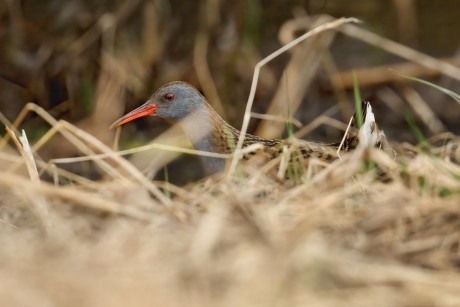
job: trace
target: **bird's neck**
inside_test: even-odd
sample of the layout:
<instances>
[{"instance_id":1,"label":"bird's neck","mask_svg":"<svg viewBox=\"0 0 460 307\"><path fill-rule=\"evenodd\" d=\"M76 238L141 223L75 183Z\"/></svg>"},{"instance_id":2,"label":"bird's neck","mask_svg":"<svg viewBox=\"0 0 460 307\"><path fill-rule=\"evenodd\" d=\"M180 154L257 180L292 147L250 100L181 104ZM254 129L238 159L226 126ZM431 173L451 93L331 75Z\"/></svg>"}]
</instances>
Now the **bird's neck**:
<instances>
[{"instance_id":1,"label":"bird's neck","mask_svg":"<svg viewBox=\"0 0 460 307\"><path fill-rule=\"evenodd\" d=\"M232 145L235 141L234 135L234 131L237 131L222 119L209 105L205 104L204 107L199 109L179 122L182 128L190 140L196 150L218 153L228 153L232 152ZM208 172L213 173L225 170L226 159L200 156Z\"/></svg>"}]
</instances>

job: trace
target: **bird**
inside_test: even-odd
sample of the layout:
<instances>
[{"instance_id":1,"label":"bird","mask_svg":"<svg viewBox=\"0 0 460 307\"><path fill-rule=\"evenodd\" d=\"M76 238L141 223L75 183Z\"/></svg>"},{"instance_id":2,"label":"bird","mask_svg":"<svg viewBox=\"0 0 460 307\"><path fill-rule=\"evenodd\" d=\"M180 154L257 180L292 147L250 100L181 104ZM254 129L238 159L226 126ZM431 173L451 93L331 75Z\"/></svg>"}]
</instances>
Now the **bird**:
<instances>
[{"instance_id":1,"label":"bird","mask_svg":"<svg viewBox=\"0 0 460 307\"><path fill-rule=\"evenodd\" d=\"M155 116L178 123L190 140L195 150L226 154L234 152L241 132L229 124L216 112L206 99L194 86L182 81L175 81L166 84L159 88L144 104L116 120L110 127L111 129L122 125L144 116ZM267 160L273 159L282 154L284 147L289 144L288 140L262 138L251 134L245 134L243 148L255 144L261 144L263 155ZM324 161L332 161L338 158L336 146L309 141L304 141L297 151L306 159L314 157ZM210 174L224 171L226 166L226 159L206 156L200 156L206 172ZM242 157L248 159L257 152L249 152Z\"/></svg>"}]
</instances>

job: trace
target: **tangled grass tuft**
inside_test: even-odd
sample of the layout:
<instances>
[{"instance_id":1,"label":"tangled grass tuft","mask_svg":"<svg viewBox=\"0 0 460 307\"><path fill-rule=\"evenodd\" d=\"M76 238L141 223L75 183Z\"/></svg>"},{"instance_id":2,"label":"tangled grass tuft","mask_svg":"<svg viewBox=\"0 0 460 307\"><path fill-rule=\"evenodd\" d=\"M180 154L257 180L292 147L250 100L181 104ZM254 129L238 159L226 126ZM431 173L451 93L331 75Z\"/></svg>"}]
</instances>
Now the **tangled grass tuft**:
<instances>
[{"instance_id":1,"label":"tangled grass tuft","mask_svg":"<svg viewBox=\"0 0 460 307\"><path fill-rule=\"evenodd\" d=\"M55 172L57 178L66 177L75 184L54 184L20 175L19 165L27 159L3 148L2 161L11 161L0 177L1 196L0 211L0 257L2 264L0 279L0 302L2 306L74 306L217 306L279 306L328 306L347 305L360 306L431 305L450 306L460 304L459 244L460 218L460 193L459 138L444 135L443 146L432 146L429 152L403 144L394 144L397 158L377 149L364 149L349 153L328 166L310 160L310 167L296 185L266 174L247 165L240 165L235 177L214 176L181 188L167 182L150 182L127 161L105 148L101 149L105 156L86 156L106 172L104 181L83 180L49 164L37 163L37 169ZM76 130L74 135L88 139L84 132ZM94 141L91 148L103 146Z\"/></svg>"}]
</instances>

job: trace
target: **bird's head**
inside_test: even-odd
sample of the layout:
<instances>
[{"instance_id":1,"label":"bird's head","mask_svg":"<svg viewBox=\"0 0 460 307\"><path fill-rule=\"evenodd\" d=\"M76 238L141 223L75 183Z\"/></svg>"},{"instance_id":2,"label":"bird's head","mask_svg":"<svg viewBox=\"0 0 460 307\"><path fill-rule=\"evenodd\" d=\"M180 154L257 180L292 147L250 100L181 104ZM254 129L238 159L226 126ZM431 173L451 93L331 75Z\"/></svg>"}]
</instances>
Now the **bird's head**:
<instances>
[{"instance_id":1,"label":"bird's head","mask_svg":"<svg viewBox=\"0 0 460 307\"><path fill-rule=\"evenodd\" d=\"M110 128L116 127L124 124L138 118L150 115L154 115L162 118L179 121L185 118L206 105L205 99L198 90L188 83L182 82L171 82L158 89L150 98L146 103L115 121Z\"/></svg>"}]
</instances>

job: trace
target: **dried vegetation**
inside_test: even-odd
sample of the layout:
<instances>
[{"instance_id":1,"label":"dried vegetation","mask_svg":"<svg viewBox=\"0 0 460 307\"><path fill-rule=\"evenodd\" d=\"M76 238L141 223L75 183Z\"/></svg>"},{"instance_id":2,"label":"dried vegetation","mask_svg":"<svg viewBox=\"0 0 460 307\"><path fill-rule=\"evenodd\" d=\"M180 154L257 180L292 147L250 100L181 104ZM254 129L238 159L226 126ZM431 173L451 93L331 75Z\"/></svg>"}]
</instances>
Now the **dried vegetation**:
<instances>
[{"instance_id":1,"label":"dried vegetation","mask_svg":"<svg viewBox=\"0 0 460 307\"><path fill-rule=\"evenodd\" d=\"M280 160L255 168L249 163L237 163L231 173L216 175L182 186L166 181L152 181L151 176L182 152L189 153L172 128L148 146L121 153L134 155L129 160L108 146L114 135L95 137L90 129L82 129L63 120L56 120L45 109L29 103L13 124L1 118L12 131L1 141L0 162L0 305L5 306L360 306L460 306L460 137L444 132L415 146L391 141L394 152L365 148L347 153L330 165L312 159L296 183L277 175ZM140 87L144 75L128 75L142 70L126 52L119 55L104 53L95 97L98 110L107 110L107 103L119 107L112 99L120 99L120 93ZM291 70L289 79L282 78L269 113L278 115L283 92L291 93L292 107L297 108L313 74L300 64L317 59L318 50L311 47L308 40L295 49L285 71ZM421 54L352 25L348 24L335 29L411 60L417 65L460 80L459 67ZM102 31L104 44L110 44L110 27L127 16L118 14L99 19L103 30L95 27L69 46L71 52L81 53L94 35ZM29 146L25 134L15 144L7 138L22 135L18 130L29 113L37 114L51 128ZM209 41L204 28L195 47L198 78L212 97L214 88L201 53ZM415 97L409 107L418 109L420 122L429 129L446 130L432 123L436 116L421 97ZM345 125L326 112L315 121L296 132L299 137L323 124L343 130ZM67 167L86 161L100 176L93 179ZM75 157L53 157L57 137L59 145L65 139ZM346 85L332 66L331 83L339 98ZM99 129L121 114L106 114L108 118L90 122ZM158 46L148 45L143 56L152 58L161 52ZM282 123L265 130L267 136L280 134ZM394 102L396 93L381 90L381 95ZM329 37L321 36L324 49L334 39L331 31ZM285 26L305 25L307 16ZM49 146L47 160L38 153ZM314 21L330 22L332 18L322 16ZM158 9L147 5L146 16ZM251 107L246 110L245 122L251 117ZM307 56L299 51L303 48L310 48ZM139 68L125 69L124 64ZM377 121L384 116L376 112ZM342 103L343 114L349 113ZM157 31L154 23L149 31Z\"/></svg>"}]
</instances>

